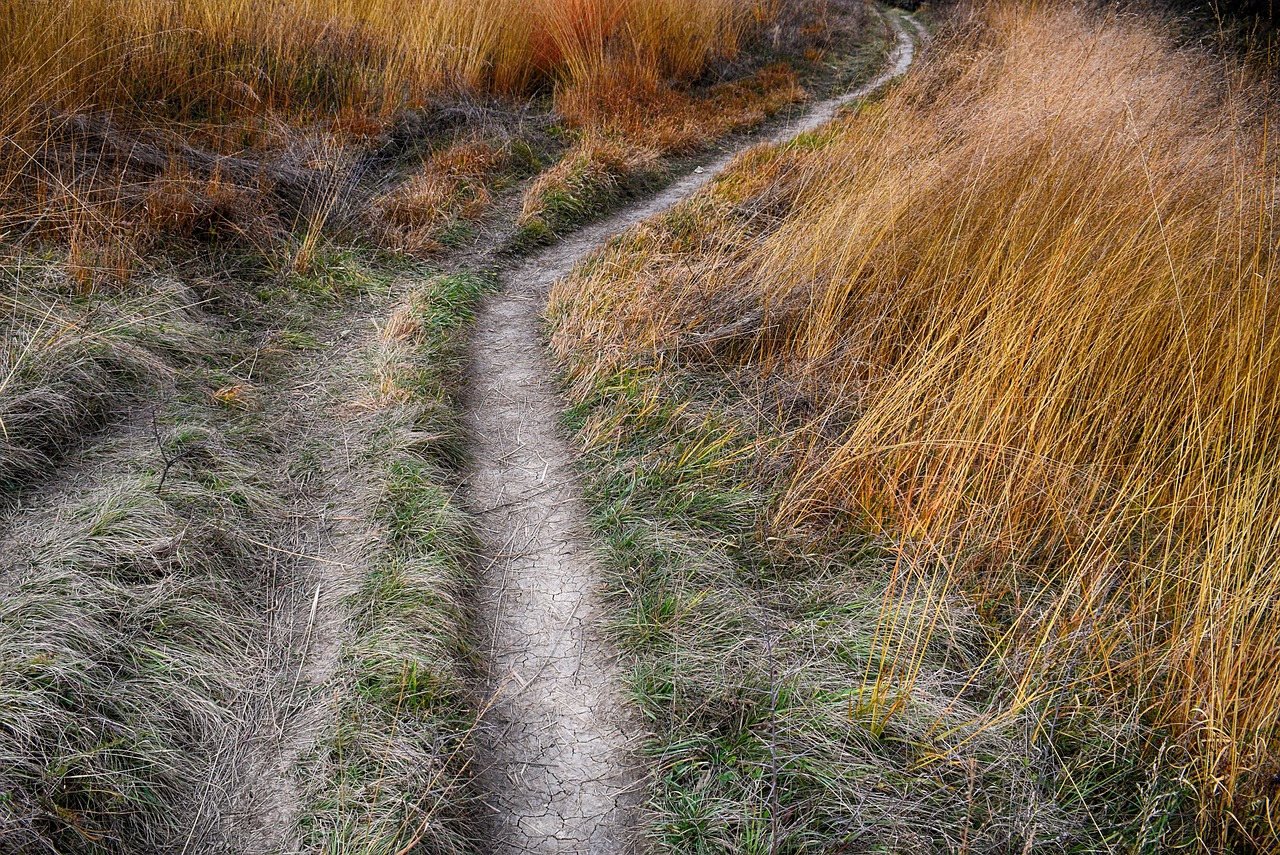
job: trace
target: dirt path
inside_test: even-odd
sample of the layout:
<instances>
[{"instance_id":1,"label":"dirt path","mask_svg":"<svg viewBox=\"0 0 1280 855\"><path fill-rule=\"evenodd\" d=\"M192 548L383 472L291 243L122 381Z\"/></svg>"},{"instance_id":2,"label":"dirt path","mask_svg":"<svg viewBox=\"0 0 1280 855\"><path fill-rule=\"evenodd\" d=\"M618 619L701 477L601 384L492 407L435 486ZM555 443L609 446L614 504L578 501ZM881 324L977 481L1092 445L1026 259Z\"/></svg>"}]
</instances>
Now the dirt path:
<instances>
[{"instance_id":1,"label":"dirt path","mask_svg":"<svg viewBox=\"0 0 1280 855\"><path fill-rule=\"evenodd\" d=\"M476 459L465 494L485 540L487 567L481 581L480 613L488 638L488 676L495 699L488 712L479 750L494 826L492 848L495 853L626 852L638 822L642 781L632 755L640 733L625 696L620 668L603 630L604 613L596 595L601 576L586 527L587 513L574 467L575 455L560 426L561 405L540 335L541 315L551 283L613 235L697 192L742 150L733 151L677 181L660 194L581 231L530 258L504 277L503 290L484 302L475 327L466 411ZM831 120L840 107L874 92L907 70L924 31L912 18L891 17L898 39L882 74L845 96L816 104L801 117L776 129L762 141L779 142Z\"/></svg>"},{"instance_id":2,"label":"dirt path","mask_svg":"<svg viewBox=\"0 0 1280 855\"><path fill-rule=\"evenodd\" d=\"M375 541L370 509L377 486L372 472L356 451L370 444L376 424L360 401L369 394L364 382L366 351L373 337L368 317L346 318L344 324L359 327L347 340L336 339L337 328L324 331L325 347L298 375L306 378L279 392L269 408L287 436L272 480L289 484L288 463L308 454L316 461L307 488L292 484L291 512L272 557L272 578L282 580L280 590L273 592L265 626L278 658L263 670L270 687L245 714L236 745L210 775L221 797L209 799L221 826L207 840L228 839L231 851L250 853L289 853L303 851L297 836L299 815L306 800L298 770L335 718L333 688L344 644L348 639L346 598L355 592L365 575L370 544ZM385 306L366 307L375 318L385 315Z\"/></svg>"}]
</instances>

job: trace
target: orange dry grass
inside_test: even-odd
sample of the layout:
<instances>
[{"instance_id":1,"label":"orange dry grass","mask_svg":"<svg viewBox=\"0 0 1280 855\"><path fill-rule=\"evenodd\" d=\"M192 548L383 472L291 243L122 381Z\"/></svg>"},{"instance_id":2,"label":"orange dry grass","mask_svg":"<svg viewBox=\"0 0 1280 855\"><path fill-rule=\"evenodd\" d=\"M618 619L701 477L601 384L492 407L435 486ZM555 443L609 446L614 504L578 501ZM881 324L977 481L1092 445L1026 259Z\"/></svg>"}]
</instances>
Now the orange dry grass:
<instances>
[{"instance_id":1,"label":"orange dry grass","mask_svg":"<svg viewBox=\"0 0 1280 855\"><path fill-rule=\"evenodd\" d=\"M563 74L572 79L608 75L617 62L650 64L665 78L689 79L712 59L735 51L752 4L747 0L629 0L626 4L596 0L478 0L462 3L451 0L196 0L83 0L53 6L38 0L0 0L0 82L4 83L0 114L9 118L38 103L68 109L130 107L202 117L304 106L329 111L355 104L363 108L393 109L440 91L477 90L519 92L546 74Z\"/></svg>"},{"instance_id":2,"label":"orange dry grass","mask_svg":"<svg viewBox=\"0 0 1280 855\"><path fill-rule=\"evenodd\" d=\"M903 552L885 614L910 614L919 573L966 593L991 623L1012 687L1000 710L1040 709L1055 729L1095 715L1137 716L1183 749L1160 754L1198 787L1204 833L1222 839L1241 834L1267 850L1275 846L1274 776L1280 768L1280 573L1280 271L1277 267L1277 164L1256 104L1202 57L1175 52L1149 26L1048 5L994 2L934 53L939 59L885 102L804 150L757 156L692 212L716 220L711 232L671 227L670 244L641 231L629 247L647 261L620 262L558 292L568 314L560 341L609 365L645 346L742 359L798 390L817 414L792 436L797 469L776 514L782 529L873 529ZM903 628L885 625L877 645L897 667L882 670L873 704L887 716L917 676L919 644L902 646ZM682 245L711 255L689 272L687 258L652 255Z\"/></svg>"},{"instance_id":3,"label":"orange dry grass","mask_svg":"<svg viewBox=\"0 0 1280 855\"><path fill-rule=\"evenodd\" d=\"M468 93L523 94L543 83L609 79L617 70L645 63L665 82L691 79L715 58L733 54L756 6L754 0L609 0L474 0L282 0L88 0L51 4L37 0L0 0L0 225L40 221L44 232L66 236L80 219L87 231L137 232L136 224L115 223L109 214L125 177L50 169L47 162L76 163L78 140L66 132L68 115L90 110L112 114L114 131L161 127L173 137L224 153L278 148L289 141L291 123L323 119L338 137L377 135L395 113L438 96ZM180 211L187 189L155 192L170 214ZM217 207L217 200L197 200L192 204Z\"/></svg>"},{"instance_id":4,"label":"orange dry grass","mask_svg":"<svg viewBox=\"0 0 1280 855\"><path fill-rule=\"evenodd\" d=\"M755 126L783 108L807 97L794 70L784 65L770 65L749 78L713 87L703 98L666 86L657 76L652 66L619 67L612 75L576 81L562 88L556 99L557 108L571 126L610 136L669 155L694 152L724 134Z\"/></svg>"},{"instance_id":5,"label":"orange dry grass","mask_svg":"<svg viewBox=\"0 0 1280 855\"><path fill-rule=\"evenodd\" d=\"M452 220L473 220L479 217L493 201L486 182L491 173L500 168L506 159L503 152L483 142L464 141L442 150L432 156L420 172L373 202L373 216L385 244L395 250L413 254L427 254L441 248L438 239L441 230Z\"/></svg>"}]
</instances>

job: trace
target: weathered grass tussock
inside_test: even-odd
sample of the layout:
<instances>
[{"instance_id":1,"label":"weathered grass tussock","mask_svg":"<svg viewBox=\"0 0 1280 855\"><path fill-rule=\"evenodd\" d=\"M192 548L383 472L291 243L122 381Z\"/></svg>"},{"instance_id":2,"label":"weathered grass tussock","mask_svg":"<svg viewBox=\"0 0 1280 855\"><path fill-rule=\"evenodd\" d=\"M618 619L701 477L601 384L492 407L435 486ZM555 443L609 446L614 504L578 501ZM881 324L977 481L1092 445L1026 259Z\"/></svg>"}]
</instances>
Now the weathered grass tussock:
<instances>
[{"instance_id":1,"label":"weathered grass tussock","mask_svg":"<svg viewBox=\"0 0 1280 855\"><path fill-rule=\"evenodd\" d=\"M0 327L0 486L17 486L49 471L53 461L80 437L104 425L109 415L141 402L147 389L171 385L176 368L197 365L227 349L200 319L199 298L180 281L157 276L138 282L128 295L92 303L68 303L48 265L32 260L4 271L14 286L0 302L6 304Z\"/></svg>"},{"instance_id":2,"label":"weathered grass tussock","mask_svg":"<svg viewBox=\"0 0 1280 855\"><path fill-rule=\"evenodd\" d=\"M126 445L103 460L96 483L82 493L74 488L52 497L46 509L8 516L0 572L0 793L0 848L10 851L120 852L178 847L198 823L197 813L208 803L209 765L236 738L240 709L257 694L248 677L262 656L261 613L265 606L256 547L278 506L243 460L226 448L185 458L168 472L161 491L159 468L139 468L135 460L148 458L146 450ZM184 422L164 438L171 451L216 443L208 426Z\"/></svg>"}]
</instances>

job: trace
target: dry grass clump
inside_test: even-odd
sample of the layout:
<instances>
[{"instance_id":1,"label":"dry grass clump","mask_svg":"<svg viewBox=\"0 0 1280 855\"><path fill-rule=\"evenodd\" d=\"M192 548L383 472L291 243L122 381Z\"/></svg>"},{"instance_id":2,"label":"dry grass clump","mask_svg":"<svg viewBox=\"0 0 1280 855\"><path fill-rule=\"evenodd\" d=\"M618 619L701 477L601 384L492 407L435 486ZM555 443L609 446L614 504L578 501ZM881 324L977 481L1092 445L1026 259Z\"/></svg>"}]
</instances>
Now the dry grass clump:
<instances>
[{"instance_id":1,"label":"dry grass clump","mask_svg":"<svg viewBox=\"0 0 1280 855\"><path fill-rule=\"evenodd\" d=\"M652 180L659 167L659 152L592 131L565 153L557 164L544 172L527 188L517 221L526 240L544 240L605 210L620 197Z\"/></svg>"},{"instance_id":2,"label":"dry grass clump","mask_svg":"<svg viewBox=\"0 0 1280 855\"><path fill-rule=\"evenodd\" d=\"M252 677L265 655L261 629L264 609L256 542L267 536L279 504L255 475L255 466L220 442L212 425L186 420L162 432L160 449L127 444L99 457L95 473L45 497L45 507L7 514L0 561L0 782L0 850L80 852L177 851L218 821L218 808L210 806L210 769L224 753L235 753L244 709L259 688ZM160 476L159 454L180 458ZM154 468L139 468L138 460L157 460Z\"/></svg>"},{"instance_id":3,"label":"dry grass clump","mask_svg":"<svg viewBox=\"0 0 1280 855\"><path fill-rule=\"evenodd\" d=\"M199 298L180 282L162 277L148 278L120 299L87 304L68 303L63 292L71 283L50 275L49 264L34 261L5 269L14 289L1 299L0 338L5 344L0 350L0 492L48 472L52 462L81 436L102 426L112 414L139 402L145 388L171 380L175 371L226 351L226 345L210 335L210 327L200 322Z\"/></svg>"},{"instance_id":4,"label":"dry grass clump","mask_svg":"<svg viewBox=\"0 0 1280 855\"><path fill-rule=\"evenodd\" d=\"M572 127L587 129L655 149L664 154L687 154L698 150L727 133L757 125L786 106L803 100L806 96L795 71L782 63L768 66L750 77L714 86L701 97L667 86L650 66L628 69L604 78L573 83L557 94L556 107Z\"/></svg>"},{"instance_id":5,"label":"dry grass clump","mask_svg":"<svg viewBox=\"0 0 1280 855\"><path fill-rule=\"evenodd\" d=\"M343 188L330 164L318 169L306 150L249 158L207 150L190 143L183 133L154 128L138 130L105 114L76 114L40 119L0 141L0 148L15 146L23 157L10 159L11 170L0 173L0 234L8 243L29 244L33 237L66 248L68 269L81 291L127 283L163 238L177 238L226 243L233 240L259 249L284 236L292 225L322 216L335 205ZM327 141L315 139L312 148Z\"/></svg>"},{"instance_id":6,"label":"dry grass clump","mask_svg":"<svg viewBox=\"0 0 1280 855\"><path fill-rule=\"evenodd\" d=\"M463 140L433 154L419 172L375 200L372 207L372 217L381 234L382 243L396 251L417 255L423 255L440 250L441 231L454 222L476 220L494 200L488 183L493 173L503 168L508 160L507 153L484 141Z\"/></svg>"},{"instance_id":7,"label":"dry grass clump","mask_svg":"<svg viewBox=\"0 0 1280 855\"><path fill-rule=\"evenodd\" d=\"M1264 113L1242 83L1199 55L1174 51L1150 24L1067 8L994 2L963 8L931 64L887 100L836 129L748 159L709 195L632 236L559 291L559 347L574 354L584 379L635 361L727 367L767 392L765 411L786 440L791 482L773 512L775 531L786 539L870 530L900 553L884 595L885 615L873 644L887 662L857 703L879 722L900 715L923 671L923 649L892 615L931 612L954 591L973 604L1007 683L981 718L987 728L1034 711L1049 734L1092 733L1100 720L1143 722L1150 758L1174 791L1188 787L1204 844L1243 841L1273 849L1280 684L1273 679L1280 634L1270 616L1278 601L1275 475L1280 389L1275 215L1277 170Z\"/></svg>"}]
</instances>

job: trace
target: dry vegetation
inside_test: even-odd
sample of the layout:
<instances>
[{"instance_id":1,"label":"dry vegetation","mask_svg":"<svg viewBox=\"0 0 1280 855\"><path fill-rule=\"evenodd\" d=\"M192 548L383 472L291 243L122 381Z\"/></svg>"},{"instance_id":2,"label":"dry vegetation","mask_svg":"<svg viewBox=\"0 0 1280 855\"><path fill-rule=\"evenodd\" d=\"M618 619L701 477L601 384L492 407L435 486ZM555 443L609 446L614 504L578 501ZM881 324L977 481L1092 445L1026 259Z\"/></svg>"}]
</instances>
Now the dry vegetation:
<instances>
[{"instance_id":1,"label":"dry vegetation","mask_svg":"<svg viewBox=\"0 0 1280 855\"><path fill-rule=\"evenodd\" d=\"M381 384L337 416L365 452L350 462L362 478L344 518L366 520L367 536L345 562L312 558L324 545L298 519L331 501L333 438L277 401L283 373L297 366L299 343L309 348L336 296L387 285L348 259L328 258L325 282L287 282L303 294L256 305L241 293L238 311L258 311L266 326L238 331L175 278L138 277L125 294L67 303L61 271L38 258L9 271L22 286L5 319L3 420L8 431L0 472L0 708L0 850L82 852L276 851L305 841L314 851L467 851L474 834L464 743L475 714L462 693L464 594L472 549L466 525L444 486L461 445L450 401L460 361L460 331L484 282L471 277L433 279L419 287L373 348L355 357ZM349 597L333 631L331 663L314 661L316 606L322 588L328 598Z\"/></svg>"},{"instance_id":2,"label":"dry vegetation","mask_svg":"<svg viewBox=\"0 0 1280 855\"><path fill-rule=\"evenodd\" d=\"M675 98L671 86L688 84L712 62L735 56L744 34L769 13L752 0L648 0L620 5L592 0L570 0L407 3L400 0L290 0L286 3L105 0L55 4L17 0L0 5L0 197L0 226L11 238L47 237L65 243L82 285L127 278L158 236L228 234L253 242L329 219L334 198L344 196L360 151L387 141L399 116L459 99L520 98L552 85L563 91L578 121L609 105L571 93L608 84L618 97ZM418 214L393 219L389 237L394 248L425 243ZM438 179L427 164L427 183Z\"/></svg>"},{"instance_id":3,"label":"dry vegetation","mask_svg":"<svg viewBox=\"0 0 1280 855\"><path fill-rule=\"evenodd\" d=\"M807 97L794 70L785 64L768 66L750 78L716 86L700 98L643 77L609 77L565 89L556 104L570 126L576 129L580 137L555 166L547 170L527 189L519 221L525 242L545 239L576 225L589 215L605 209L619 197L640 190L660 177L663 156L695 153L725 134L756 126L785 107Z\"/></svg>"},{"instance_id":4,"label":"dry vegetation","mask_svg":"<svg viewBox=\"0 0 1280 855\"><path fill-rule=\"evenodd\" d=\"M3 7L6 25L1 49L7 123L16 127L36 104L67 110L131 108L154 118L195 119L220 115L249 116L272 112L350 115L362 121L384 120L438 92L489 91L519 94L554 74L576 81L601 79L624 67L653 80L691 80L713 59L735 51L751 17L768 14L760 7L731 0L651 0L621 5L590 0L484 0L466 4L396 0L288 0L284 3L234 2L99 0L50 8L46 4L14 0Z\"/></svg>"},{"instance_id":5,"label":"dry vegetation","mask_svg":"<svg viewBox=\"0 0 1280 855\"><path fill-rule=\"evenodd\" d=\"M366 357L377 382L361 405L371 420L360 468L374 475L376 528L366 545L364 571L348 597L350 632L342 648L331 719L314 756L304 763L308 805L301 818L307 844L324 853L412 852L463 853L476 851L478 794L471 785L471 739L478 713L465 688L471 650L469 604L476 544L467 519L455 503L450 489L464 442L453 403L462 367L466 325L488 282L479 276L433 276L415 287L382 326Z\"/></svg>"},{"instance_id":6,"label":"dry vegetation","mask_svg":"<svg viewBox=\"0 0 1280 855\"><path fill-rule=\"evenodd\" d=\"M730 65L743 42L776 12L752 0L557 0L476 2L384 0L0 2L0 485L0 850L96 853L205 851L470 852L478 836L466 743L477 712L464 693L472 539L449 495L463 451L456 410L461 337L485 280L412 273L419 284L377 340L363 341L367 318L382 318L404 258L427 256L474 238L474 223L567 151L561 174L574 174L577 146L590 138L629 152L688 153L726 131L755 123L802 93L792 71ZM657 162L626 156L608 178L592 173L571 186L572 203ZM363 537L336 562L318 555L334 543L333 510ZM606 119L634 101L622 125Z\"/></svg>"},{"instance_id":7,"label":"dry vegetation","mask_svg":"<svg viewBox=\"0 0 1280 855\"><path fill-rule=\"evenodd\" d=\"M625 513L630 495L686 490L684 505L664 512L695 530L713 490L760 495L744 541L768 543L766 563L795 562L868 536L887 552L872 578L880 580L875 631L845 672L853 680L847 719L872 737L906 731L911 774L968 769L969 809L962 824L940 808L933 847L1130 848L1146 852L1196 839L1201 847L1275 849L1276 773L1280 771L1280 312L1275 261L1277 165L1269 125L1274 119L1242 70L1172 47L1163 33L1137 19L1056 6L991 2L959 7L933 58L898 91L836 127L781 148L750 154L706 195L635 231L558 288L553 313L557 346L590 417L584 422L622 562L637 567L637 538L649 529ZM670 578L617 583L640 616L628 633L643 670L666 666L656 649L667 620L679 619L682 586ZM1033 765L1033 790L1018 822L975 804L974 793L1017 790L975 742L1021 732L1015 747ZM653 716L687 737L688 715L672 696L652 701ZM695 700L716 696L708 673L672 680ZM1077 819L1059 825L1036 818L1034 805L1066 804ZM676 618L656 616L645 597L671 596ZM689 605L688 633L713 619ZM644 442L675 443L671 452L637 450ZM819 691L786 681L778 692ZM663 756L689 756L672 740Z\"/></svg>"}]
</instances>

